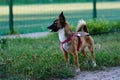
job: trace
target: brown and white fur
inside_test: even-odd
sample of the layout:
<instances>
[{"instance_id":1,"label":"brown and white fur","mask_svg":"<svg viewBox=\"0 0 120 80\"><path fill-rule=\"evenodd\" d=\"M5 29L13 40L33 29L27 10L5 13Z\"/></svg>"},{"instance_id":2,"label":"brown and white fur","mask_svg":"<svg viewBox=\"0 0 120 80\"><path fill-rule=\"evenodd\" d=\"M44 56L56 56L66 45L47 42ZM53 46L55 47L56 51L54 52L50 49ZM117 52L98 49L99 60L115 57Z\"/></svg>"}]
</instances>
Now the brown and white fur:
<instances>
[{"instance_id":1,"label":"brown and white fur","mask_svg":"<svg viewBox=\"0 0 120 80\"><path fill-rule=\"evenodd\" d=\"M62 11L61 14L60 13L59 18L54 21L53 24L48 27L48 29L52 32L58 32L58 34L60 42L62 42L68 38L73 35L74 32L72 30L70 26L66 20ZM62 52L63 51L65 58L66 61L69 62L68 53L68 52L72 53L72 54L74 58L74 62L76 67L76 71L79 72L80 70L78 55L77 46L79 45L79 41L78 37L73 38L71 41L70 41L64 44L63 47L65 47L67 51L66 53L61 47ZM84 55L87 60L88 60L88 55L86 51L85 50L85 49L87 46L90 51L92 55L92 60L94 68L96 65L94 54L94 41L92 37L90 36L83 36L83 40L81 44L80 50L83 55ZM77 27L76 32L81 32L82 30L87 33L88 33L88 29L85 21L83 20L82 20L78 22L78 26Z\"/></svg>"}]
</instances>

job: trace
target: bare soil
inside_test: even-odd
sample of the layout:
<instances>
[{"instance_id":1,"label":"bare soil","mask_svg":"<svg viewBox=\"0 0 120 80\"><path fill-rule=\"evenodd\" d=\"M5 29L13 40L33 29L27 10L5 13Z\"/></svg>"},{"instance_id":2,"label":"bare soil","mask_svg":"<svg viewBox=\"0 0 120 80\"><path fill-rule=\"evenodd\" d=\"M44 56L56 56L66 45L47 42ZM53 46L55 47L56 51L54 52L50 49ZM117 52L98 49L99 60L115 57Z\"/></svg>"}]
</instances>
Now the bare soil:
<instances>
[{"instance_id":1,"label":"bare soil","mask_svg":"<svg viewBox=\"0 0 120 80\"><path fill-rule=\"evenodd\" d=\"M106 68L105 70L97 71L82 71L77 75L73 78L64 79L67 80L120 80L120 66L119 66L117 67Z\"/></svg>"}]
</instances>

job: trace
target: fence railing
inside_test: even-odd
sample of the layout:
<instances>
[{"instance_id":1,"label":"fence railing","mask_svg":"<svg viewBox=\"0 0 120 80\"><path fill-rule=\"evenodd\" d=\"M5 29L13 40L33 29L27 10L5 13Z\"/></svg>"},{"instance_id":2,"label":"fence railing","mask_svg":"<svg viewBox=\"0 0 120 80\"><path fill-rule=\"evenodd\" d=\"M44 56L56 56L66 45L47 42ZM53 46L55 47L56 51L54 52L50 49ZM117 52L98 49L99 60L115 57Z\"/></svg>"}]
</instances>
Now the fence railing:
<instances>
[{"instance_id":1,"label":"fence railing","mask_svg":"<svg viewBox=\"0 0 120 80\"><path fill-rule=\"evenodd\" d=\"M13 23L14 25L13 20L13 0L9 0L9 24L10 30L10 34L13 34L14 32L14 28L13 25L14 27Z\"/></svg>"},{"instance_id":2,"label":"fence railing","mask_svg":"<svg viewBox=\"0 0 120 80\"><path fill-rule=\"evenodd\" d=\"M120 20L118 16L119 16L119 12L120 6L119 7L120 2L119 1L115 3L116 2L114 2L108 3L110 2L103 4L105 3L97 3L97 5L96 4L96 0L93 0L93 3L80 3L60 4L48 4L42 5L44 4L26 5L14 5L14 3L11 3L15 0L9 0L9 5L9 9L7 9L8 6L0 6L0 8L3 8L4 10L2 11L5 11L4 14L0 15L0 36L1 34L14 33L16 32L21 33L37 32L40 31L47 31L46 27L52 22L49 21L53 21L58 16L61 11L64 11L67 18L69 22L73 25L77 24L77 21L81 18L86 19L84 20L89 20L97 17L97 19L106 18L104 19L113 20ZM112 3L112 7L110 4ZM95 7L97 6L97 8ZM108 6L108 10L107 8ZM5 7L6 9L4 9ZM9 13L5 13L7 12ZM105 6L107 7L104 7ZM9 14L9 17L8 15Z\"/></svg>"}]
</instances>

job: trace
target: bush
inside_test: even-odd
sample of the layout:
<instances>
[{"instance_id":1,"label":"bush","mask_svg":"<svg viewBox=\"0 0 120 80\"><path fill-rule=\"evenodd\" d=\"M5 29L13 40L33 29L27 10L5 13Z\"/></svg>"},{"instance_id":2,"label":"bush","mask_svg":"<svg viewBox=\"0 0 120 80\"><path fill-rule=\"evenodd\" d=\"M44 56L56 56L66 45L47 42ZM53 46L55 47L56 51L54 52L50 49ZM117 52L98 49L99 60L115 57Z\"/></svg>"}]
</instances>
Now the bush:
<instances>
[{"instance_id":1,"label":"bush","mask_svg":"<svg viewBox=\"0 0 120 80\"><path fill-rule=\"evenodd\" d=\"M99 33L109 32L120 31L120 21L115 22L111 22L104 19L100 20L92 20L87 22L88 29L91 35L92 34L98 34L96 33L100 34ZM75 32L76 30L76 25L72 25L72 28Z\"/></svg>"},{"instance_id":2,"label":"bush","mask_svg":"<svg viewBox=\"0 0 120 80\"><path fill-rule=\"evenodd\" d=\"M110 29L109 22L104 20L105 21L101 21L93 20L95 21L90 21L87 23L89 28L90 33L92 34L95 33L93 34L98 33L108 31L110 31L111 27Z\"/></svg>"},{"instance_id":3,"label":"bush","mask_svg":"<svg viewBox=\"0 0 120 80\"><path fill-rule=\"evenodd\" d=\"M88 21L87 23L90 33L93 34L107 32L120 30L120 22L110 22L106 20L102 19L104 20L102 20L98 21L100 20L96 20Z\"/></svg>"},{"instance_id":4,"label":"bush","mask_svg":"<svg viewBox=\"0 0 120 80\"><path fill-rule=\"evenodd\" d=\"M113 22L111 26L112 26L111 29L111 30L118 31L120 30L120 21L118 22Z\"/></svg>"}]
</instances>

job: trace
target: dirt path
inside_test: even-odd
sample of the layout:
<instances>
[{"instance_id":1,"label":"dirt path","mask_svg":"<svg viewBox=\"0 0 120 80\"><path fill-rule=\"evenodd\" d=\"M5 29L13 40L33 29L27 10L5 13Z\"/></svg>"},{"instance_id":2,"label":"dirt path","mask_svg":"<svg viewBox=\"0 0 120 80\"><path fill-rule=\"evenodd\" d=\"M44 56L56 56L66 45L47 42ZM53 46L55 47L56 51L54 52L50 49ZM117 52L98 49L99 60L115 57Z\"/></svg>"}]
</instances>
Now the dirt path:
<instances>
[{"instance_id":1,"label":"dirt path","mask_svg":"<svg viewBox=\"0 0 120 80\"><path fill-rule=\"evenodd\" d=\"M90 72L89 71L81 71L81 73L76 76L76 77L73 78L69 78L67 80L120 80L120 66L118 67L107 68L107 69L101 71L95 71L95 72L91 71ZM65 79L66 80L66 79Z\"/></svg>"}]
</instances>

